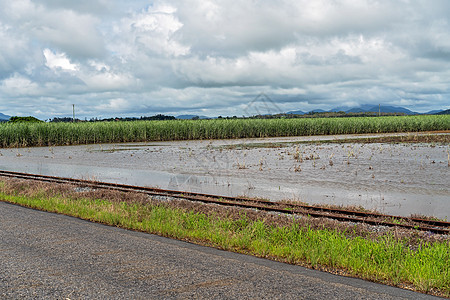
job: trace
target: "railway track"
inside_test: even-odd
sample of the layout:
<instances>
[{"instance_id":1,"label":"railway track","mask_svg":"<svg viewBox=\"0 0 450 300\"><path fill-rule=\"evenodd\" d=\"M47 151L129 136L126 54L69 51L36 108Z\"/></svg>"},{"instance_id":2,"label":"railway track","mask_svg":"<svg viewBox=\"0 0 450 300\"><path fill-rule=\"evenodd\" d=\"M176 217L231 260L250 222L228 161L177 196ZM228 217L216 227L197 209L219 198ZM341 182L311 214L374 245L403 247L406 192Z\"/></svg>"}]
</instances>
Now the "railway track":
<instances>
[{"instance_id":1,"label":"railway track","mask_svg":"<svg viewBox=\"0 0 450 300\"><path fill-rule=\"evenodd\" d=\"M307 215L313 217L329 218L341 221L366 223L372 225L378 225L411 229L426 231L438 234L450 234L450 222L409 217L395 216L382 214L341 209L316 206L305 205L294 203L288 203L272 202L267 200L238 197L221 196L190 192L169 190L154 188L112 183L69 178L24 173L7 171L0 171L0 176L47 182L71 184L94 188L110 189L125 192L136 192L145 193L152 196L160 196L221 205L255 209L265 211L296 215Z\"/></svg>"}]
</instances>

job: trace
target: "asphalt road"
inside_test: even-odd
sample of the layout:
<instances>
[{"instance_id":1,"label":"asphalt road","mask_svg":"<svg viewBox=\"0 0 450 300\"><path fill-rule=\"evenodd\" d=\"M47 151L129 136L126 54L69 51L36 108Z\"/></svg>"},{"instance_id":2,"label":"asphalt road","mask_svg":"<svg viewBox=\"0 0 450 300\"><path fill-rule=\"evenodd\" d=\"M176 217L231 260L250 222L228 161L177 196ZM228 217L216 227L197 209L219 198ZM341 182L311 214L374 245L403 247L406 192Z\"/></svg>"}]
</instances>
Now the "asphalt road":
<instances>
[{"instance_id":1,"label":"asphalt road","mask_svg":"<svg viewBox=\"0 0 450 300\"><path fill-rule=\"evenodd\" d=\"M0 299L81 299L153 299L184 299L188 298L215 299L430 299L434 297L351 278L342 277L322 272L234 253L227 252L152 235L97 224L66 216L38 211L0 202Z\"/></svg>"}]
</instances>

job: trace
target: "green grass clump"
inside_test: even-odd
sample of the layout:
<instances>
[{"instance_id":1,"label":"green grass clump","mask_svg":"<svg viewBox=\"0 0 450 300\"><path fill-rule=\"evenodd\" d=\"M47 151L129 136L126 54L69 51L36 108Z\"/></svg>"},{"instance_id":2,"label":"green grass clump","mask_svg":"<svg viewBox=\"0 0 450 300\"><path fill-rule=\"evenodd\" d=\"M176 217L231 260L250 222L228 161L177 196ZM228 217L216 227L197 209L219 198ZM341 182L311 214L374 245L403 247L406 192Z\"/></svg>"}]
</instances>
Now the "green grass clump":
<instances>
[{"instance_id":1,"label":"green grass clump","mask_svg":"<svg viewBox=\"0 0 450 300\"><path fill-rule=\"evenodd\" d=\"M450 296L450 241L431 243L423 243L415 250L411 250L408 245L390 235L381 236L375 240L358 237L348 238L346 233L329 229L314 229L310 227L302 227L294 221L288 225L271 225L262 220L252 220L243 213L237 218L221 217L214 214L205 214L162 204L129 203L94 199L76 199L60 196L45 196L43 192L25 196L18 193L7 192L4 185L0 185L0 200L48 211L60 213L110 225L186 240L227 250L260 256L295 264L307 265L317 268L333 270L342 270L347 274L374 281L400 286L407 285L421 292L437 292L445 296Z\"/></svg>"},{"instance_id":2,"label":"green grass clump","mask_svg":"<svg viewBox=\"0 0 450 300\"><path fill-rule=\"evenodd\" d=\"M114 122L45 123L8 123L0 124L0 147L50 146L55 145L70 145L100 143L138 142L153 141L213 139L250 138L292 136L350 134L429 131L440 130L450 130L450 115L418 116L370 117L294 119L230 119L196 120L142 121Z\"/></svg>"}]
</instances>

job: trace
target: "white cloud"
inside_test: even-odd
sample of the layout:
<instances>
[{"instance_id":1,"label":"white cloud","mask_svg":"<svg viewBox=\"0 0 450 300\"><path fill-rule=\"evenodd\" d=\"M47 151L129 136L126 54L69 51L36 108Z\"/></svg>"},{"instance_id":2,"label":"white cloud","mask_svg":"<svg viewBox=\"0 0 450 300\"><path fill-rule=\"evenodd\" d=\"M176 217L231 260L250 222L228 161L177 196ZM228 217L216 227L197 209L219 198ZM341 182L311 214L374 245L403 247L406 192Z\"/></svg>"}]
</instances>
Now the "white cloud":
<instances>
[{"instance_id":1,"label":"white cloud","mask_svg":"<svg viewBox=\"0 0 450 300\"><path fill-rule=\"evenodd\" d=\"M3 78L8 77L19 69L24 68L30 62L32 58L29 54L28 45L26 38L22 35L16 33L13 27L9 24L3 24L0 18L0 46L1 44L0 53L0 79Z\"/></svg>"},{"instance_id":2,"label":"white cloud","mask_svg":"<svg viewBox=\"0 0 450 300\"><path fill-rule=\"evenodd\" d=\"M126 41L131 41L135 47L134 51L152 52L155 54L165 56L177 56L189 54L189 47L182 44L174 38L175 33L184 26L179 21L175 15L177 10L175 7L168 5L151 6L147 9L139 13L135 13L131 17L123 19L120 25L119 34L127 36Z\"/></svg>"},{"instance_id":3,"label":"white cloud","mask_svg":"<svg viewBox=\"0 0 450 300\"><path fill-rule=\"evenodd\" d=\"M106 72L96 73L81 74L79 77L87 86L91 91L100 92L104 92L120 90L129 88L132 85L136 83L131 76L124 74L118 74L111 72L104 71Z\"/></svg>"},{"instance_id":4,"label":"white cloud","mask_svg":"<svg viewBox=\"0 0 450 300\"><path fill-rule=\"evenodd\" d=\"M90 56L98 56L104 53L103 41L97 28L99 20L94 16L62 8L48 8L44 6L28 0L9 1L3 0L0 3L4 11L2 18L13 24L17 31L27 35L30 40L34 39L43 43L52 48L56 48L68 54L73 57L82 58Z\"/></svg>"},{"instance_id":5,"label":"white cloud","mask_svg":"<svg viewBox=\"0 0 450 300\"><path fill-rule=\"evenodd\" d=\"M87 63L91 66L94 67L96 71L110 71L111 67L106 64L105 63L93 60L91 60Z\"/></svg>"},{"instance_id":6,"label":"white cloud","mask_svg":"<svg viewBox=\"0 0 450 300\"><path fill-rule=\"evenodd\" d=\"M9 114L32 114L30 107L39 106L39 117L47 118L63 114L72 103L76 103L79 113L91 118L107 112L124 115L138 115L157 113L190 113L242 115L242 109L261 92L269 94L283 110L327 109L343 104L384 103L402 105L417 111L449 107L450 91L450 2L440 0L423 1L321 0L314 1L298 0L246 0L233 2L222 0L157 0L150 3L144 0L120 1L91 0L69 1L43 0L0 0L0 102L2 109L7 105Z\"/></svg>"},{"instance_id":7,"label":"white cloud","mask_svg":"<svg viewBox=\"0 0 450 300\"><path fill-rule=\"evenodd\" d=\"M18 97L19 96L33 96L38 94L40 90L39 85L28 78L16 73L12 76L2 81L0 88L1 89L1 93L10 96Z\"/></svg>"},{"instance_id":8,"label":"white cloud","mask_svg":"<svg viewBox=\"0 0 450 300\"><path fill-rule=\"evenodd\" d=\"M56 69L75 71L79 69L77 65L70 62L65 53L55 53L49 49L44 49L43 53L45 57L46 61L45 65L50 68L55 70Z\"/></svg>"},{"instance_id":9,"label":"white cloud","mask_svg":"<svg viewBox=\"0 0 450 300\"><path fill-rule=\"evenodd\" d=\"M120 112L130 107L128 101L122 98L118 98L116 99L112 99L104 102L99 105L95 106L95 109L102 112L106 112L115 113Z\"/></svg>"}]
</instances>

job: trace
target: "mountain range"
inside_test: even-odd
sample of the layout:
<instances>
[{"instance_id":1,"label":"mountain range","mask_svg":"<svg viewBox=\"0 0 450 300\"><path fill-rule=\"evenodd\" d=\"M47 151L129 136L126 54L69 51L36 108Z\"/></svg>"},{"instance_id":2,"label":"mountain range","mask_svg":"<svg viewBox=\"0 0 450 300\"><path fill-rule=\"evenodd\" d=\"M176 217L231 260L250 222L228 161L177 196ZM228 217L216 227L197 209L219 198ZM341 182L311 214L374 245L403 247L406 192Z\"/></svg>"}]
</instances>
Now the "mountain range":
<instances>
[{"instance_id":1,"label":"mountain range","mask_svg":"<svg viewBox=\"0 0 450 300\"><path fill-rule=\"evenodd\" d=\"M444 110L433 114L440 115L450 114L450 109L446 109L448 110Z\"/></svg>"},{"instance_id":2,"label":"mountain range","mask_svg":"<svg viewBox=\"0 0 450 300\"><path fill-rule=\"evenodd\" d=\"M342 106L340 107L336 107L328 111L320 109L313 110L308 112L300 111L302 110L290 111L286 114L306 115L304 114L313 113L338 112L342 111L346 113L376 112L387 113L403 113L407 115L434 114L449 114L450 110L433 110L423 113L415 112L403 107L390 106L384 105L379 106L377 105L367 105L362 105L358 107L346 107ZM191 119L195 117L199 117L201 119L206 119L210 118L205 116L191 115L182 115L175 117L178 119Z\"/></svg>"},{"instance_id":3,"label":"mountain range","mask_svg":"<svg viewBox=\"0 0 450 300\"><path fill-rule=\"evenodd\" d=\"M380 106L376 105L362 105L358 107L336 107L328 111L320 109L310 111L306 112L300 110L292 111L287 112L287 114L293 114L302 115L310 113L338 112L342 111L346 113L374 112L391 113L403 113L407 115L417 115L422 113L415 112L410 110L403 107L389 106L384 105ZM209 119L209 117L201 115L180 115L175 118L180 119L190 119L194 118L205 119ZM436 115L450 114L450 109L445 110L432 110L421 114L438 114ZM10 116L0 113L0 121L5 121L10 119Z\"/></svg>"},{"instance_id":4,"label":"mountain range","mask_svg":"<svg viewBox=\"0 0 450 300\"><path fill-rule=\"evenodd\" d=\"M9 120L10 118L10 116L0 113L0 120Z\"/></svg>"},{"instance_id":5,"label":"mountain range","mask_svg":"<svg viewBox=\"0 0 450 300\"><path fill-rule=\"evenodd\" d=\"M410 110L403 107L390 106L384 105L379 106L377 105L373 105L367 104L369 105L362 105L358 107L337 107L327 111L320 109L314 110L307 112L299 111L301 110L295 111L290 111L286 114L299 114L299 115L316 112L316 113L329 112L337 112L342 111L346 113L351 113L372 112L393 113L403 113L407 115L417 115L422 113L415 112ZM447 110L433 110L422 114L446 114Z\"/></svg>"}]
</instances>

